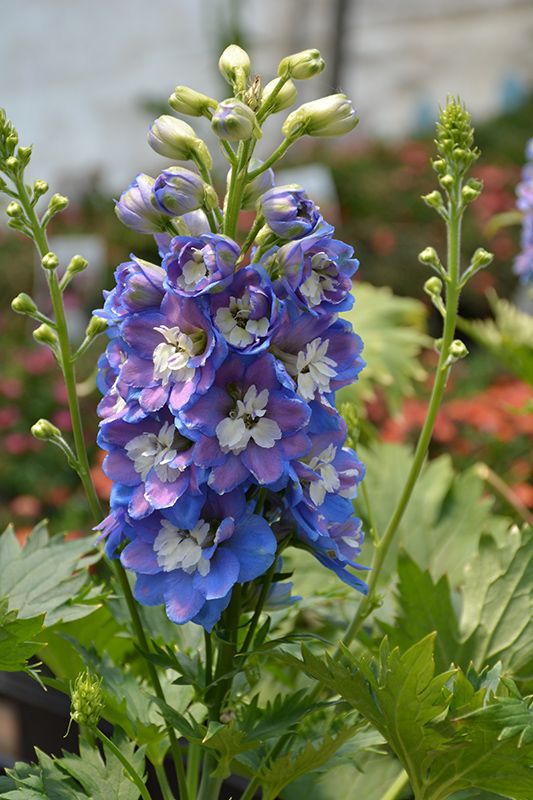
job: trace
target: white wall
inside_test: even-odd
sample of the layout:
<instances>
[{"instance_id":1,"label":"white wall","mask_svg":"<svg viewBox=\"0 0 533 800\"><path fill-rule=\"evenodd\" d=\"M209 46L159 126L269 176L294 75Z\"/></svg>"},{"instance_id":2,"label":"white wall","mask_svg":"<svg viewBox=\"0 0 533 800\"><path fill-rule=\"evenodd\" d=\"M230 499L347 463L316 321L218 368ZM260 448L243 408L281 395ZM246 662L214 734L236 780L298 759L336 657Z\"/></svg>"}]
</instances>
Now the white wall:
<instances>
[{"instance_id":1,"label":"white wall","mask_svg":"<svg viewBox=\"0 0 533 800\"><path fill-rule=\"evenodd\" d=\"M23 134L24 143L35 143L34 177L45 177L64 192L81 187L88 174L102 173L104 188L116 191L139 170L154 171L161 162L144 143L148 116L139 106L141 99L165 99L178 82L209 92L224 93L216 73L217 41L227 6L219 0L0 0L0 101ZM347 65L341 87L352 96L363 120L357 134L399 136L413 129L423 116L430 115L448 93L461 93L475 115L489 115L500 108L506 93L533 87L533 3L529 0L352 0L346 26ZM318 46L327 57L333 45L332 18L335 0L242 0L242 17L256 68L270 79L280 57L304 46ZM314 82L301 83L301 99L332 90L330 70Z\"/></svg>"}]
</instances>

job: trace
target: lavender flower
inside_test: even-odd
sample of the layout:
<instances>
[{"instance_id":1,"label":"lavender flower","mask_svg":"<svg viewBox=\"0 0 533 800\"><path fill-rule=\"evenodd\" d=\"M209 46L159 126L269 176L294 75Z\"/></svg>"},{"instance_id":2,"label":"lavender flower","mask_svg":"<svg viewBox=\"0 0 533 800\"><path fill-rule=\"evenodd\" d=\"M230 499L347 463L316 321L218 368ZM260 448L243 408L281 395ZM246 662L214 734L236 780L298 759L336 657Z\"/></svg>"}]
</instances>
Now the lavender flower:
<instances>
[{"instance_id":1,"label":"lavender flower","mask_svg":"<svg viewBox=\"0 0 533 800\"><path fill-rule=\"evenodd\" d=\"M164 230L168 220L168 215L160 210L156 205L154 191L154 179L140 172L115 204L115 213L122 223L126 226L141 233L156 233Z\"/></svg>"},{"instance_id":2,"label":"lavender flower","mask_svg":"<svg viewBox=\"0 0 533 800\"><path fill-rule=\"evenodd\" d=\"M318 209L305 192L303 188L295 184L274 187L262 195L259 201L259 207L265 218L265 222L271 230L283 239L296 239L311 233L322 219Z\"/></svg>"},{"instance_id":3,"label":"lavender flower","mask_svg":"<svg viewBox=\"0 0 533 800\"><path fill-rule=\"evenodd\" d=\"M240 253L240 247L228 237L214 234L203 234L197 238L178 236L171 240L168 251L163 260L163 267L167 272L167 287L181 296L195 297L210 292L223 290L231 282L237 259Z\"/></svg>"},{"instance_id":4,"label":"lavender flower","mask_svg":"<svg viewBox=\"0 0 533 800\"><path fill-rule=\"evenodd\" d=\"M168 168L161 173L156 180L153 187L156 205L162 212L171 216L179 216L197 210L204 204L206 195L206 186L200 176L190 170L176 166Z\"/></svg>"},{"instance_id":5,"label":"lavender flower","mask_svg":"<svg viewBox=\"0 0 533 800\"><path fill-rule=\"evenodd\" d=\"M533 139L529 139L526 148L526 157L528 161L522 172L522 180L517 187L517 208L524 213L521 239L521 254L515 259L514 272L520 277L521 283L528 283L533 282Z\"/></svg>"}]
</instances>

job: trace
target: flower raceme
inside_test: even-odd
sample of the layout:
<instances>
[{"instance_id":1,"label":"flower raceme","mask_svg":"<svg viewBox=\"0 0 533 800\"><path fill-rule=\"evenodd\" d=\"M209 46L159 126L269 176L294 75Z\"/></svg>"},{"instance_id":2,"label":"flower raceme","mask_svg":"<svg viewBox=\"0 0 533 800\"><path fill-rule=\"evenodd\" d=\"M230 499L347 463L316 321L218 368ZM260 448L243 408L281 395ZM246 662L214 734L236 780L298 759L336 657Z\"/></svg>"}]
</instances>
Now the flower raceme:
<instances>
[{"instance_id":1,"label":"flower raceme","mask_svg":"<svg viewBox=\"0 0 533 800\"><path fill-rule=\"evenodd\" d=\"M248 255L227 232L223 209L218 208L205 166L210 160L203 143L185 123L164 116L151 127L150 142L159 153L196 162L202 176L182 167L168 167L155 179L140 175L117 203L117 214L128 227L154 235L160 258L153 264L134 257L116 269L116 283L98 314L108 322L109 343L99 363L98 384L104 396L98 407L101 420L99 444L106 452L103 468L113 483L110 514L100 525L108 552L136 574L135 596L142 604L164 604L169 618L180 624L191 620L211 631L230 601L235 585L254 582L280 561L280 552L290 544L307 550L349 585L365 592L365 583L354 574L363 537L360 523L353 515L353 501L365 470L354 451L345 446L347 429L334 404L337 390L355 380L363 366L361 340L338 314L352 306L351 279L358 266L351 247L333 238L333 230L301 186L275 186L273 172L256 159L238 175L258 171L240 193L241 205L256 202L258 239ZM224 136L225 116L238 110L245 122L253 117L239 107L245 102L246 70L239 60L233 71L224 63L224 73L239 88L241 100L202 109ZM244 142L258 133L241 126ZM210 230L205 212L211 215Z\"/></svg>"}]
</instances>

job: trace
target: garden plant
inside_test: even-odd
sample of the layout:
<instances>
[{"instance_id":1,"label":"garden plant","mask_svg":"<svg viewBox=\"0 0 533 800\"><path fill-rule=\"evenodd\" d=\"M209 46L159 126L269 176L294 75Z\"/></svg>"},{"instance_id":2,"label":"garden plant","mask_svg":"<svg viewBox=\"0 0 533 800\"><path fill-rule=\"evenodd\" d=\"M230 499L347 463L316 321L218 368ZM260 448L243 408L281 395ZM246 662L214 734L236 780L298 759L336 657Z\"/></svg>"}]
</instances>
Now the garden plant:
<instances>
[{"instance_id":1,"label":"garden plant","mask_svg":"<svg viewBox=\"0 0 533 800\"><path fill-rule=\"evenodd\" d=\"M59 449L82 483L95 528L74 539L43 520L21 544L10 526L0 537L0 671L26 671L43 689L68 695L78 750L50 755L37 749L34 763L17 763L0 778L0 800L150 800L215 800L220 797L394 800L533 799L533 659L531 514L495 474L492 483L507 503L496 508L479 469L455 470L446 454L427 460L435 425L454 366L470 356L461 334L488 348L491 357L531 382L531 323L527 316L495 297L496 321L476 324L460 317L460 292L493 258L483 247L462 253L461 222L484 188L472 172L479 155L469 114L459 99L448 98L437 120L434 158L435 188L422 198L446 230L446 253L428 245L418 256L425 274L424 290L443 321L431 370L431 388L415 448L382 441L366 415L365 400L381 392L392 408L415 391L423 370L417 358L429 339L411 322L421 304L370 286L351 245L343 242L301 185L280 183L272 168L303 137L336 137L352 132L359 120L349 99L339 93L301 104L283 119L280 145L258 158L264 121L296 104L298 82L318 75L326 65L316 49L284 57L270 83L253 74L247 53L234 44L222 53L218 66L233 95L220 101L181 85L168 100L173 111L154 120L147 141L168 163L156 178L139 173L115 205L117 217L153 245L150 262L133 254L116 268L114 285L88 323L82 343L74 345L68 332L65 291L89 265L80 254L63 265L48 244L47 227L69 204L42 179L29 183L26 174L32 154L4 113L0 111L0 190L7 196L8 225L35 244L50 292L50 313L23 292L12 301L12 310L35 321L35 345L49 350L63 376L70 415L70 432L43 418L34 422L32 436ZM103 470L112 483L108 509L95 489L80 409L77 365L96 352L100 449L105 452ZM517 270L526 285L533 277L533 175L527 166L518 193L524 232ZM228 166L225 197L215 189L212 152L184 117L204 117Z\"/></svg>"}]
</instances>

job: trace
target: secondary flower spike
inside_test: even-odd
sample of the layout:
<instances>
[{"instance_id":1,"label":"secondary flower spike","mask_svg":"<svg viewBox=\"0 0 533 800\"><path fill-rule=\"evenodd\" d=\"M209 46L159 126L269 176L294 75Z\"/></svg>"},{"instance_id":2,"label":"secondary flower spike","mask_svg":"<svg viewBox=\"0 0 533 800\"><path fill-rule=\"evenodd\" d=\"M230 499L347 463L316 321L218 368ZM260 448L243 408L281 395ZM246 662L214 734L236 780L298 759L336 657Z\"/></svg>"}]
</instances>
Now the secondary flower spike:
<instances>
[{"instance_id":1,"label":"secondary flower spike","mask_svg":"<svg viewBox=\"0 0 533 800\"><path fill-rule=\"evenodd\" d=\"M281 572L281 551L288 546L304 549L351 587L366 592L357 561L363 540L361 522L353 516L353 502L365 468L347 441L347 427L336 408L337 391L356 380L363 366L363 343L341 314L353 305L352 278L358 266L352 247L334 238L334 230L302 185L276 185L272 157L253 158L260 120L292 103L296 92L289 76L305 80L324 67L318 51L299 52L281 61L280 77L261 91L260 79L252 79L249 57L240 47L230 46L222 55L219 68L236 95L221 102L179 86L170 102L177 111L208 118L230 165L222 208L210 180L208 149L189 124L165 114L150 129L149 142L158 153L176 160L192 160L196 168L168 165L155 180L141 174L117 203L117 214L130 228L154 235L154 254L149 262L133 255L115 271L115 285L96 314L107 324L108 346L99 361L98 385L101 390L99 446L106 452L103 469L112 482L110 512L100 526L107 553L136 575L135 598L145 605L164 605L169 618L178 625L191 621L211 631L230 604L236 585L247 584L241 597L262 597L260 580L275 563ZM343 94L302 105L286 119L284 148L300 135L337 135L357 124L354 110ZM267 594L278 603L288 599L288 586L276 584ZM240 210L248 209L250 229L241 231Z\"/></svg>"}]
</instances>

